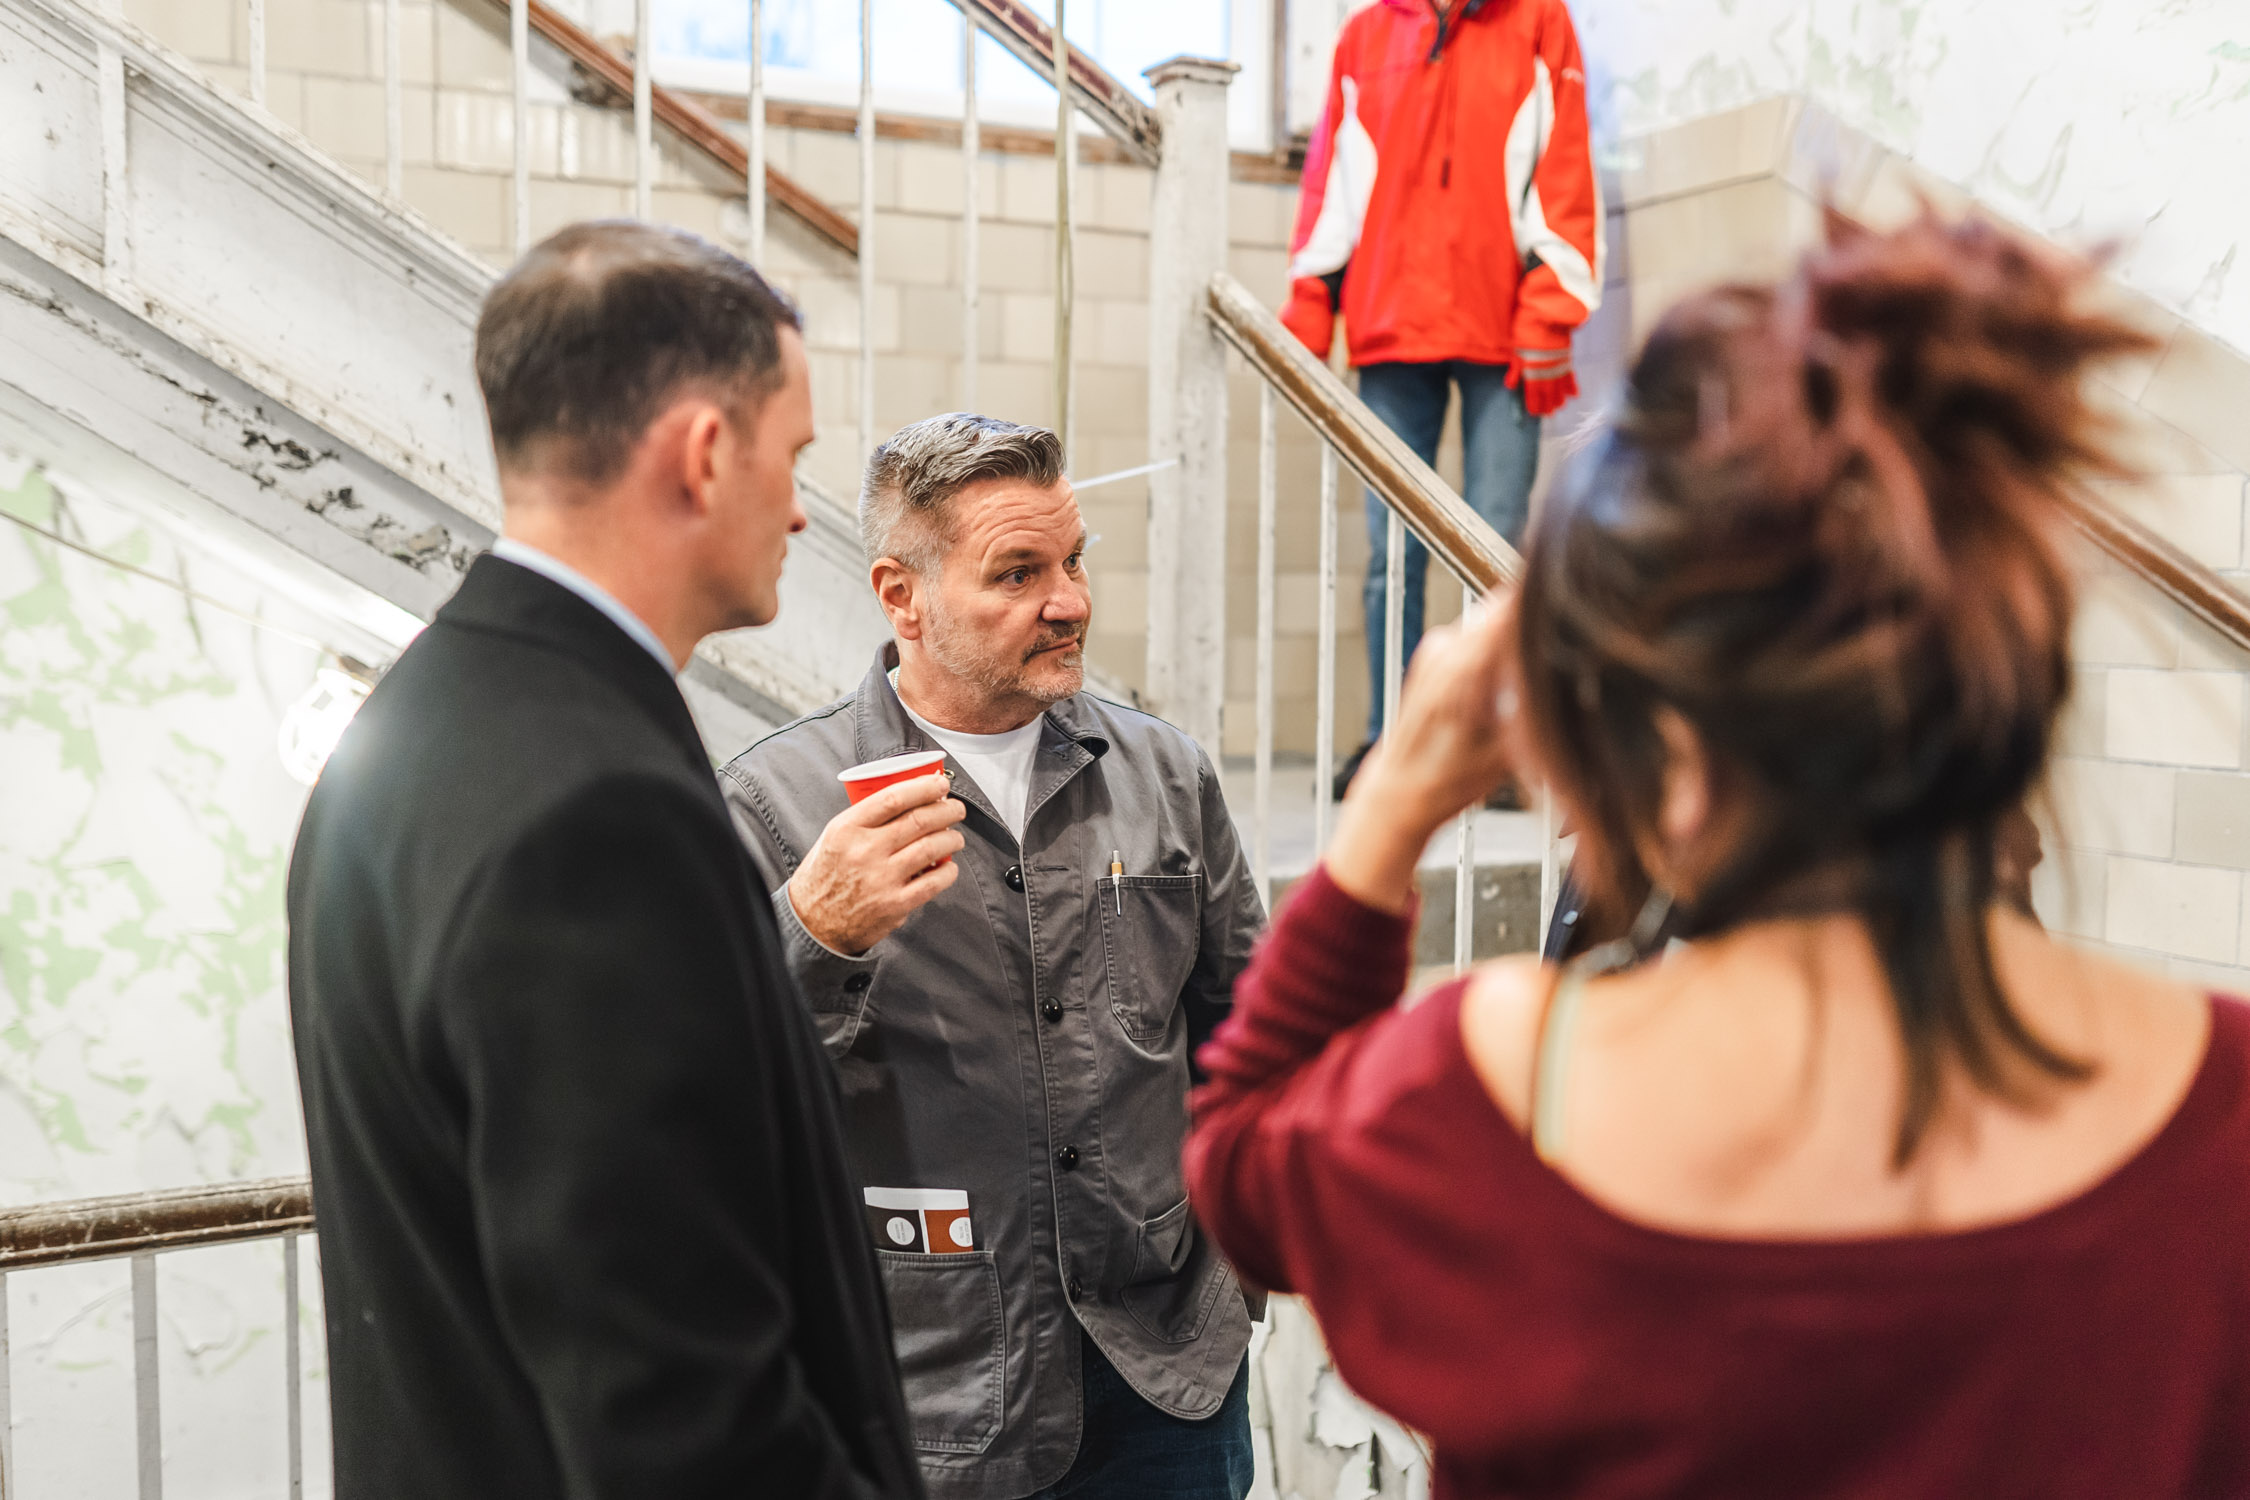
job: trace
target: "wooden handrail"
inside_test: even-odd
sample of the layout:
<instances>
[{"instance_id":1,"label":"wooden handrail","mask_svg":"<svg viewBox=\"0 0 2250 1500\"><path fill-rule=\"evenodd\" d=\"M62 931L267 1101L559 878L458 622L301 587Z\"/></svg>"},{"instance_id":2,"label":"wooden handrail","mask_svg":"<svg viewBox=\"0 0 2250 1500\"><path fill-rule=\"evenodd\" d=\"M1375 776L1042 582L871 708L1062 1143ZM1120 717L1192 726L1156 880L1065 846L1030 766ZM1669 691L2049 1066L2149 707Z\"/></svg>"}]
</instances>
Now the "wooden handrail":
<instances>
[{"instance_id":1,"label":"wooden handrail","mask_svg":"<svg viewBox=\"0 0 2250 1500\"><path fill-rule=\"evenodd\" d=\"M2242 650L2250 651L2250 600L2214 570L2183 553L2144 524L2109 507L2093 495L2081 492L2064 497L2072 521L2096 546Z\"/></svg>"},{"instance_id":2,"label":"wooden handrail","mask_svg":"<svg viewBox=\"0 0 2250 1500\"><path fill-rule=\"evenodd\" d=\"M307 1177L294 1177L40 1204L0 1211L0 1272L153 1251L199 1247L313 1230L314 1220Z\"/></svg>"},{"instance_id":3,"label":"wooden handrail","mask_svg":"<svg viewBox=\"0 0 2250 1500\"><path fill-rule=\"evenodd\" d=\"M1239 282L1224 274L1214 278L1209 295L1213 325L1384 500L1440 559L1481 592L1512 582L1521 574L1521 556L1500 539L1323 364L1313 358ZM2210 567L2185 554L2140 521L2120 513L2087 492L2065 497L2073 524L2102 551L2240 649L2250 653L2250 599Z\"/></svg>"},{"instance_id":4,"label":"wooden handrail","mask_svg":"<svg viewBox=\"0 0 2250 1500\"><path fill-rule=\"evenodd\" d=\"M1333 373L1319 361L1238 280L1223 272L1213 277L1208 294L1208 311L1214 327L1345 460L1440 561L1481 594L1511 585L1521 576L1522 558Z\"/></svg>"},{"instance_id":5,"label":"wooden handrail","mask_svg":"<svg viewBox=\"0 0 2250 1500\"><path fill-rule=\"evenodd\" d=\"M530 27L627 100L631 98L634 85L632 64L543 0L528 0ZM660 121L731 174L748 176L748 148L727 132L712 115L670 89L651 86L652 114ZM857 259L859 239L858 227L798 182L769 165L766 170L766 189L770 203L793 215L832 246ZM508 0L492 0L500 9L508 9Z\"/></svg>"},{"instance_id":6,"label":"wooden handrail","mask_svg":"<svg viewBox=\"0 0 2250 1500\"><path fill-rule=\"evenodd\" d=\"M1141 164L1153 168L1161 161L1162 128L1153 110L1079 48L1069 48L1070 86L1082 109ZM951 0L958 7L978 21L980 27L1049 84L1055 86L1052 27L1021 0Z\"/></svg>"}]
</instances>

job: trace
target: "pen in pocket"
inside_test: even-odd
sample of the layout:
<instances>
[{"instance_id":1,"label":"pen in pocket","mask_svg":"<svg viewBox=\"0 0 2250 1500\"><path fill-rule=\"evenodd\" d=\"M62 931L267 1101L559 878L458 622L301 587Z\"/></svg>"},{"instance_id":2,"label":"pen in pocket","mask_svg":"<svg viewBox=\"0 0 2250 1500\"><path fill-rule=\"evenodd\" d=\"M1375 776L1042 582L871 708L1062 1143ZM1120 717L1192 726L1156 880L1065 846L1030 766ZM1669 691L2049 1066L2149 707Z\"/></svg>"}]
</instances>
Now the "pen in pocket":
<instances>
[{"instance_id":1,"label":"pen in pocket","mask_svg":"<svg viewBox=\"0 0 2250 1500\"><path fill-rule=\"evenodd\" d=\"M1118 851L1113 849L1113 854L1110 870L1113 887L1116 915L1122 916L1122 902L1121 883L1124 870Z\"/></svg>"}]
</instances>

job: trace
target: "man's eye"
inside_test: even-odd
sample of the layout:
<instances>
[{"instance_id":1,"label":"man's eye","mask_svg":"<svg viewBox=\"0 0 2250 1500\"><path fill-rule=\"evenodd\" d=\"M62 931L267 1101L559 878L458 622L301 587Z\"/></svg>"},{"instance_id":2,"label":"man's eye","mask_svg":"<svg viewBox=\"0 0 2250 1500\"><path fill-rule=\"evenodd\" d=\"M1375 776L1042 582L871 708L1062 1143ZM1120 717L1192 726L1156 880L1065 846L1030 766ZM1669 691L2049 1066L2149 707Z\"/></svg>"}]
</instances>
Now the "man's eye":
<instances>
[{"instance_id":1,"label":"man's eye","mask_svg":"<svg viewBox=\"0 0 2250 1500\"><path fill-rule=\"evenodd\" d=\"M1066 570L1074 573L1078 571L1082 565L1082 553L1073 553L1066 560Z\"/></svg>"}]
</instances>

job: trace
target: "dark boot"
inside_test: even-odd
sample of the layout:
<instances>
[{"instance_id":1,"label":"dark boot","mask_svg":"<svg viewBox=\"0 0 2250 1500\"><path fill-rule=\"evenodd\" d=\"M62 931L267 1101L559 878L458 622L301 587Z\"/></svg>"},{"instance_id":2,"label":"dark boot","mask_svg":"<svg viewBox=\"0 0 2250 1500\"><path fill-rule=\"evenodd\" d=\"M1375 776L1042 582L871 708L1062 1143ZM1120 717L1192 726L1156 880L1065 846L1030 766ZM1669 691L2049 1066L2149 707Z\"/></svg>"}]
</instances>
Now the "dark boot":
<instances>
[{"instance_id":1,"label":"dark boot","mask_svg":"<svg viewBox=\"0 0 2250 1500\"><path fill-rule=\"evenodd\" d=\"M1374 745L1371 741L1362 744L1349 756L1335 774L1332 784L1332 800L1341 802Z\"/></svg>"}]
</instances>

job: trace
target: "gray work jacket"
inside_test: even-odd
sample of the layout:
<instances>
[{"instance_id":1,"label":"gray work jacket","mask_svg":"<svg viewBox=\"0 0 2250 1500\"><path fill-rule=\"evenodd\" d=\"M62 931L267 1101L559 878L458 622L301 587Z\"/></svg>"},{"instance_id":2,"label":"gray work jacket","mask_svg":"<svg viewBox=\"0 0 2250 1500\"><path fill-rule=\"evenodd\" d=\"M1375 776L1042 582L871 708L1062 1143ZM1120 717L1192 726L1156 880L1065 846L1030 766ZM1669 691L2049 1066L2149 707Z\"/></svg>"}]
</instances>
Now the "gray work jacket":
<instances>
[{"instance_id":1,"label":"gray work jacket","mask_svg":"<svg viewBox=\"0 0 2250 1500\"><path fill-rule=\"evenodd\" d=\"M1191 1053L1219 1021L1265 915L1210 763L1191 738L1155 717L1080 693L1046 712L1022 845L957 764L954 791L969 807L958 881L862 958L841 957L811 938L781 887L846 800L836 773L854 764L935 746L906 715L887 676L896 649L888 644L855 694L764 739L725 767L720 780L740 832L771 881L789 960L842 1077L849 1151L864 1186L967 1191L973 1253L879 1252L919 1455L938 1500L1022 1496L1060 1479L1080 1445L1080 1326L1147 1401L1184 1419L1217 1410L1248 1348L1249 1312L1232 1270L1195 1226L1179 1169ZM1113 849L1126 874L1109 876Z\"/></svg>"}]
</instances>

